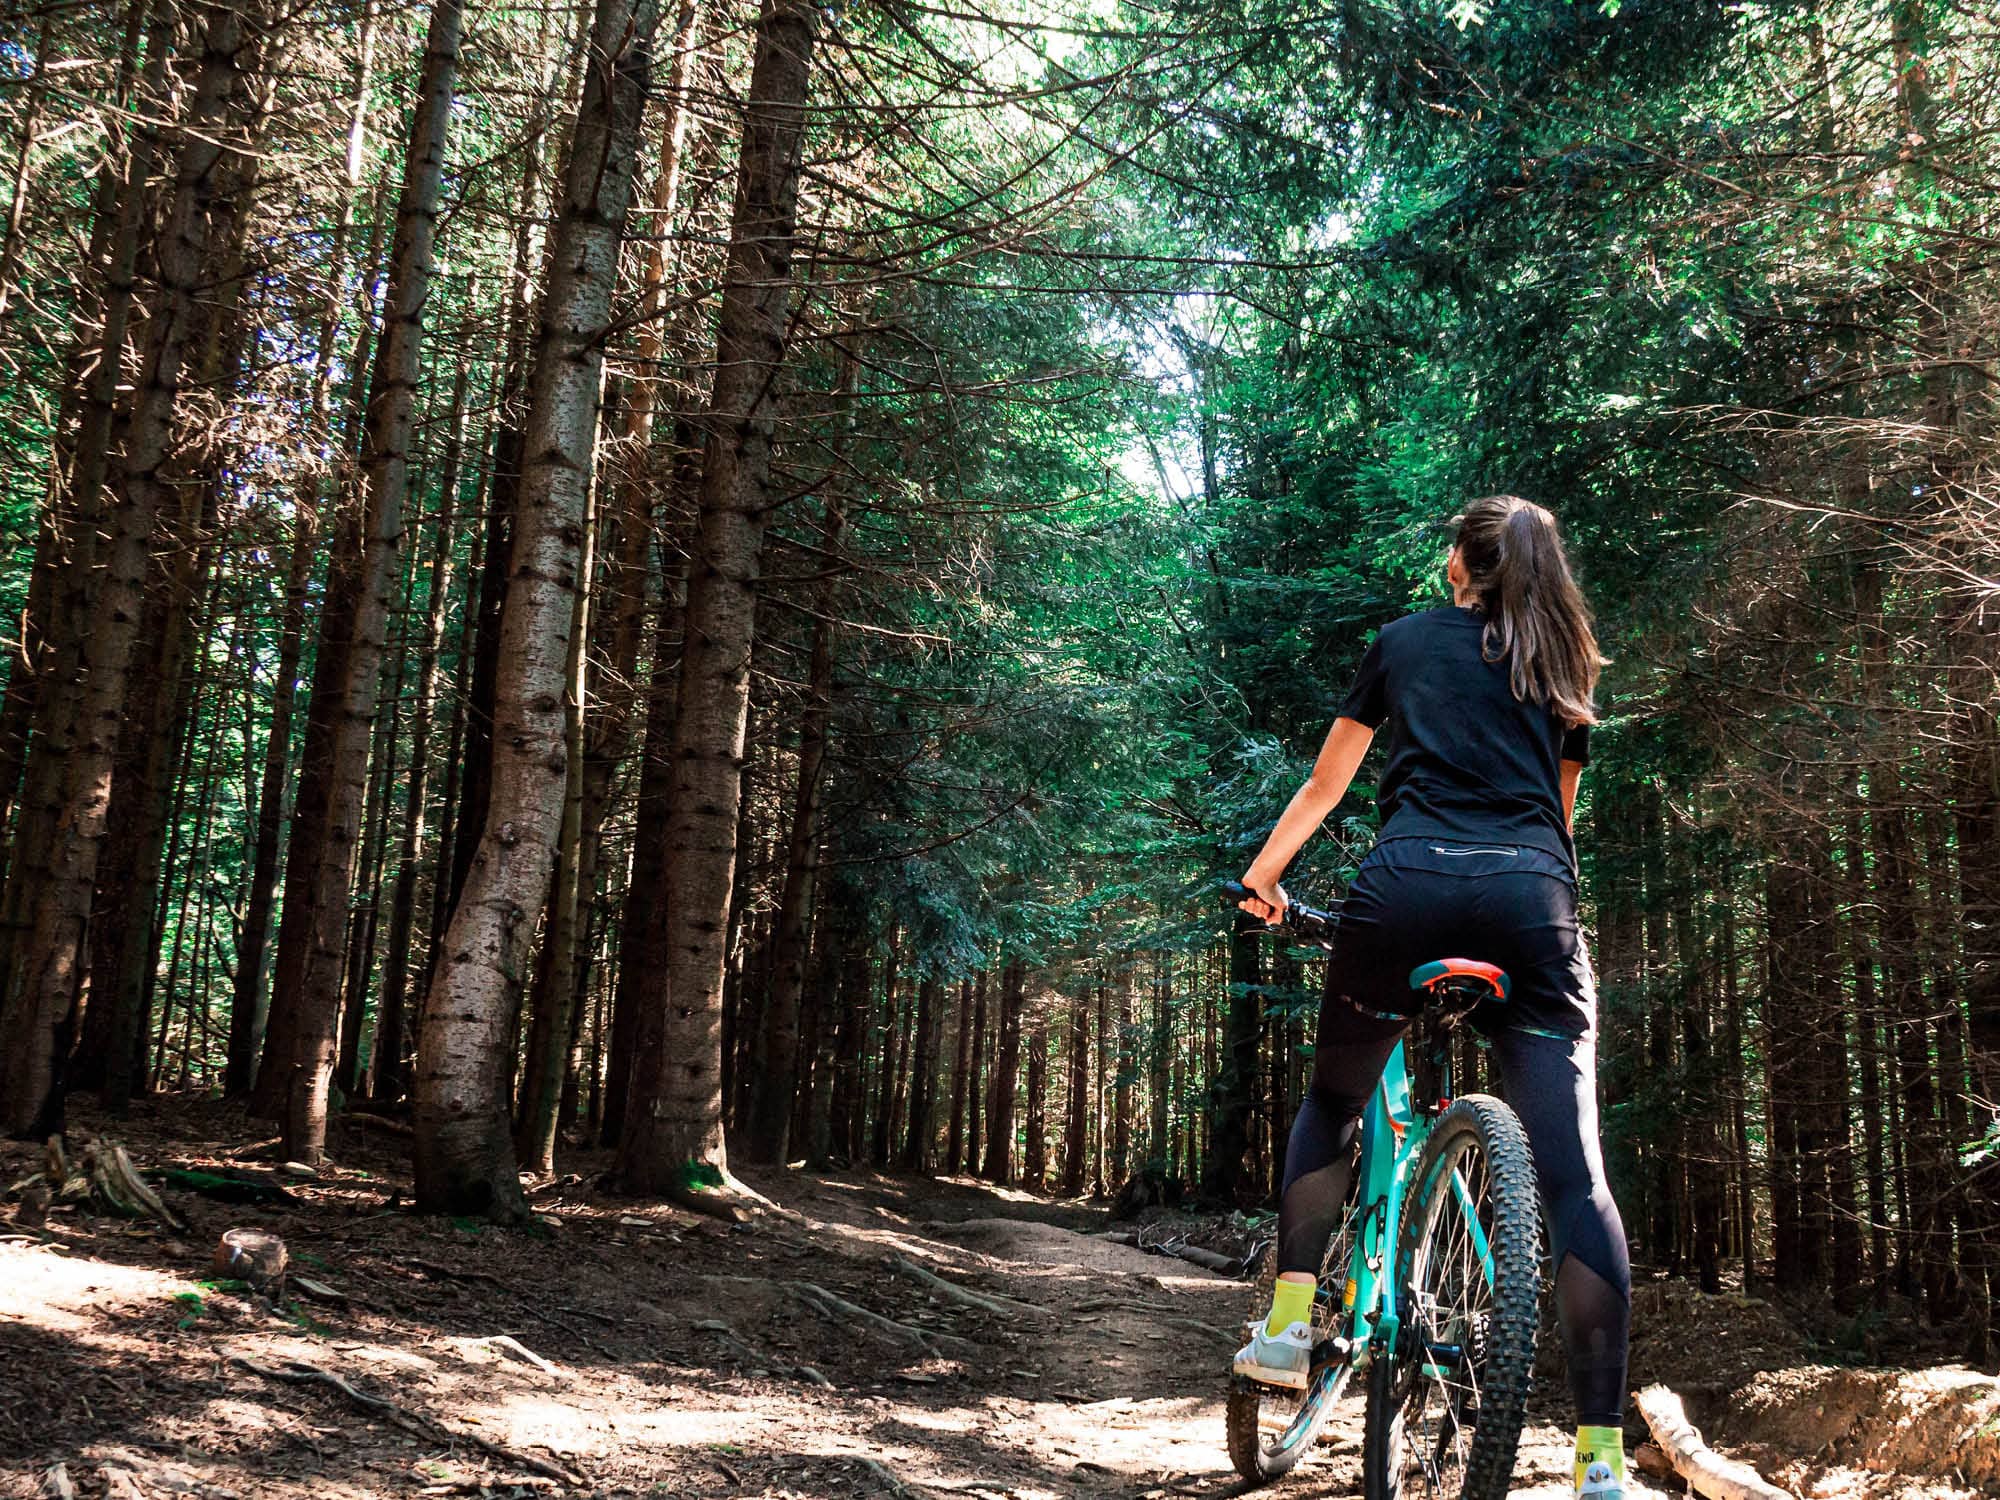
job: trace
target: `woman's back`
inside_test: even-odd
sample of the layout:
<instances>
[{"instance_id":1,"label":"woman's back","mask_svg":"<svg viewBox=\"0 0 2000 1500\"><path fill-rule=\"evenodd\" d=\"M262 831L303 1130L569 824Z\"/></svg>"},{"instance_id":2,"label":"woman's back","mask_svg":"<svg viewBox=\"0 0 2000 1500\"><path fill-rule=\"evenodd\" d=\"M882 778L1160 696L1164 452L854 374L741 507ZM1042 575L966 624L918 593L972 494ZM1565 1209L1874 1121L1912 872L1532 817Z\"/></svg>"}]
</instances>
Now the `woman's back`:
<instances>
[{"instance_id":1,"label":"woman's back","mask_svg":"<svg viewBox=\"0 0 2000 1500\"><path fill-rule=\"evenodd\" d=\"M1588 725L1567 729L1550 707L1515 696L1506 658L1485 658L1485 614L1449 605L1394 620L1379 633L1337 714L1375 730L1387 723L1386 765L1377 788L1383 839L1418 837L1523 844L1574 861L1561 790L1560 762L1588 762Z\"/></svg>"}]
</instances>

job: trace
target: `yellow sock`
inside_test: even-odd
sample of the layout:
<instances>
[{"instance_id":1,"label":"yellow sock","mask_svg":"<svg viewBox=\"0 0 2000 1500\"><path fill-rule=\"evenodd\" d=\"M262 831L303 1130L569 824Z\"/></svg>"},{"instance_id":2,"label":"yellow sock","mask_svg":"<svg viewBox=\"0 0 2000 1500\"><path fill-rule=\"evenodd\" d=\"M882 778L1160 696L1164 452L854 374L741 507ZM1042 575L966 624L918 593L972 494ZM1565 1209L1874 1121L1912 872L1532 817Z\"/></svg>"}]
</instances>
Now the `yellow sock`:
<instances>
[{"instance_id":1,"label":"yellow sock","mask_svg":"<svg viewBox=\"0 0 2000 1500\"><path fill-rule=\"evenodd\" d=\"M1310 1326L1316 1287L1314 1282L1299 1282L1280 1279L1275 1283L1272 1307L1266 1321L1266 1333L1275 1334L1295 1323L1303 1323Z\"/></svg>"},{"instance_id":2,"label":"yellow sock","mask_svg":"<svg viewBox=\"0 0 2000 1500\"><path fill-rule=\"evenodd\" d=\"M1581 1492L1588 1470L1593 1463L1605 1463L1621 1485L1625 1478L1626 1469L1622 1443L1623 1435L1621 1427L1580 1425L1577 1430L1575 1450L1575 1488Z\"/></svg>"}]
</instances>

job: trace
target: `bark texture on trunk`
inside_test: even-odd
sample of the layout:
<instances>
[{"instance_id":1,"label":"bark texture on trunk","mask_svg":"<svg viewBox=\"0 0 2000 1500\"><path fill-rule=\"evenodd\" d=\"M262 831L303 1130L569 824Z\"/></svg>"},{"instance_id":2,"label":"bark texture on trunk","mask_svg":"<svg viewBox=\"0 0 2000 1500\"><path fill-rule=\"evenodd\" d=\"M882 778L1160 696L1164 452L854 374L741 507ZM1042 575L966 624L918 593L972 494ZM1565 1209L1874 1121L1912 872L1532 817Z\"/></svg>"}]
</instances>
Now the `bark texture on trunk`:
<instances>
[{"instance_id":1,"label":"bark texture on trunk","mask_svg":"<svg viewBox=\"0 0 2000 1500\"><path fill-rule=\"evenodd\" d=\"M419 867L427 817L426 793L445 615L451 588L451 556L465 441L467 374L462 365L454 382L441 475L439 509L435 524L411 738L411 759L383 967L377 1033L370 1069L370 1097L379 1100L398 1100L406 1087L410 1031L407 997Z\"/></svg>"},{"instance_id":2,"label":"bark texture on trunk","mask_svg":"<svg viewBox=\"0 0 2000 1500\"><path fill-rule=\"evenodd\" d=\"M355 609L334 706L320 856L307 891L311 913L295 927L306 943L289 1055L272 1059L283 1072L273 1091L282 1090L284 1147L291 1158L316 1163L323 1151L339 1037L341 988L346 955L347 909L369 779L369 750L388 623L397 582L423 339L422 319L434 276L433 253L463 21L462 0L437 0L431 12L404 170L363 437L364 531Z\"/></svg>"},{"instance_id":3,"label":"bark texture on trunk","mask_svg":"<svg viewBox=\"0 0 2000 1500\"><path fill-rule=\"evenodd\" d=\"M1067 1090L1063 1169L1059 1189L1066 1196L1079 1196L1083 1190L1087 1171L1089 1124L1089 1070L1091 987L1084 987L1071 1001L1066 1040Z\"/></svg>"},{"instance_id":4,"label":"bark texture on trunk","mask_svg":"<svg viewBox=\"0 0 2000 1500\"><path fill-rule=\"evenodd\" d=\"M1019 961L1008 962L1002 975L998 1023L988 1115L988 1131L983 1176L1002 1185L1011 1183L1016 1112L1015 1093L1020 1062L1021 1022L1025 977Z\"/></svg>"},{"instance_id":5,"label":"bark texture on trunk","mask_svg":"<svg viewBox=\"0 0 2000 1500\"><path fill-rule=\"evenodd\" d=\"M941 980L927 975L918 986L908 1089L907 1129L900 1162L906 1170L929 1171L934 1164L936 1099L936 1043L944 986Z\"/></svg>"},{"instance_id":6,"label":"bark texture on trunk","mask_svg":"<svg viewBox=\"0 0 2000 1500\"><path fill-rule=\"evenodd\" d=\"M417 1199L424 1207L518 1221L528 1213L515 1170L507 1082L523 974L535 916L547 900L568 775L567 719L563 698L597 432L603 353L632 186L658 12L653 0L600 0L550 255L550 278L538 333L495 687L491 782L487 813L425 1005L415 1082Z\"/></svg>"},{"instance_id":7,"label":"bark texture on trunk","mask_svg":"<svg viewBox=\"0 0 2000 1500\"><path fill-rule=\"evenodd\" d=\"M813 625L807 696L801 722L796 790L784 883L780 897L772 962L772 981L766 998L762 1044L764 1066L754 1083L749 1149L755 1161L784 1162L791 1147L789 1128L799 1077L800 1006L809 952L808 920L814 904L819 858L819 813L833 691L834 669L830 581L821 585ZM843 514L837 482L829 491L822 529L827 557L838 555Z\"/></svg>"},{"instance_id":8,"label":"bark texture on trunk","mask_svg":"<svg viewBox=\"0 0 2000 1500\"><path fill-rule=\"evenodd\" d=\"M227 155L231 104L241 101L262 32L242 11L217 6L203 13L201 50L179 148L177 171L154 253L159 288L146 329L144 352L119 465L125 493L108 509L97 555L101 575L81 590L85 606L74 618L78 629L89 623L79 663L80 686L60 696L73 704L74 739L65 747L45 736L36 748L41 758L61 753L59 769L47 779L57 790L44 865L23 895L23 928L0 1008L0 1123L14 1133L53 1133L60 1123L61 1066L71 1038L85 962L84 946L110 798L112 769L140 625L152 532L168 501L168 465L185 366L201 319L198 299L211 247L211 198Z\"/></svg>"},{"instance_id":9,"label":"bark texture on trunk","mask_svg":"<svg viewBox=\"0 0 2000 1500\"><path fill-rule=\"evenodd\" d=\"M717 337L716 369L689 580L663 901L667 962L643 992L633 1105L620 1146L619 1175L636 1191L687 1190L715 1185L727 1171L721 1086L721 1009L729 894L734 882L759 559L768 512L777 382L784 365L798 192L817 11L802 0L765 0L758 29Z\"/></svg>"}]
</instances>

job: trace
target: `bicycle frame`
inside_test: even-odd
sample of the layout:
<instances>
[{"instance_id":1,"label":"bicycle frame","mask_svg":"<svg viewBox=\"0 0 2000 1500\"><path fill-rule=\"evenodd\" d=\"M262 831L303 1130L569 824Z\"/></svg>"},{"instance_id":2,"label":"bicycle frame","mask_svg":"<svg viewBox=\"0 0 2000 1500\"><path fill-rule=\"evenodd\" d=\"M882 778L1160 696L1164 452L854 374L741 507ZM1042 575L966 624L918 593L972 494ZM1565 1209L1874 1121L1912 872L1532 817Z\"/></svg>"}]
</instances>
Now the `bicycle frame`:
<instances>
[{"instance_id":1,"label":"bicycle frame","mask_svg":"<svg viewBox=\"0 0 2000 1500\"><path fill-rule=\"evenodd\" d=\"M1342 1310L1349 1316L1350 1358L1360 1367L1371 1348L1392 1346L1400 1327L1393 1262L1407 1181L1429 1132L1429 1123L1413 1106L1404 1042L1397 1043L1364 1112L1361 1139L1360 1183L1354 1211L1362 1217L1342 1294Z\"/></svg>"},{"instance_id":2,"label":"bicycle frame","mask_svg":"<svg viewBox=\"0 0 2000 1500\"><path fill-rule=\"evenodd\" d=\"M1431 1130L1431 1120L1415 1106L1405 1051L1407 1039L1394 1048L1364 1113L1361 1134L1360 1182L1355 1211L1361 1218L1341 1298L1351 1344L1347 1356L1360 1369L1374 1349L1393 1348L1400 1332L1402 1312L1397 1303L1398 1287L1393 1263L1409 1179ZM1495 1275L1493 1258L1476 1213L1466 1214L1475 1252L1490 1286ZM1441 1097L1450 1097L1448 1053L1439 1059ZM1468 1188L1454 1171L1454 1191L1468 1211L1472 1207Z\"/></svg>"}]
</instances>

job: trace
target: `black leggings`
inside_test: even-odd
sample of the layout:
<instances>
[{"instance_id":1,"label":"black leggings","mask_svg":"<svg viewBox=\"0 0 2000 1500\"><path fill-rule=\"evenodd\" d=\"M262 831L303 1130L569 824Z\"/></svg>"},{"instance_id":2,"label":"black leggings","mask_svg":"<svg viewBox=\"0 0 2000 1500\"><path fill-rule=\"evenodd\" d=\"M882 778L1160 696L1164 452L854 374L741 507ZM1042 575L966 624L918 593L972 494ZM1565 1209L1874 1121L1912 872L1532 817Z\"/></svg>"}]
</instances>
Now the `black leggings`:
<instances>
[{"instance_id":1,"label":"black leggings","mask_svg":"<svg viewBox=\"0 0 2000 1500\"><path fill-rule=\"evenodd\" d=\"M1406 982L1411 967L1441 956L1479 958L1506 967L1514 984L1509 1005L1482 1008L1473 1021L1490 1038L1506 1097L1527 1130L1548 1222L1557 1307L1579 1422L1617 1427L1623 1420L1631 1280L1625 1232L1606 1180L1598 1136L1593 995L1566 871L1537 868L1548 856L1520 850L1515 863L1492 869L1500 855L1471 861L1446 847L1395 848L1400 840L1382 846L1364 863L1349 894L1320 1016L1312 1083L1289 1137L1279 1224L1278 1270L1316 1274L1346 1197L1360 1116L1408 1022L1364 1012L1408 1009L1414 1002Z\"/></svg>"}]
</instances>

